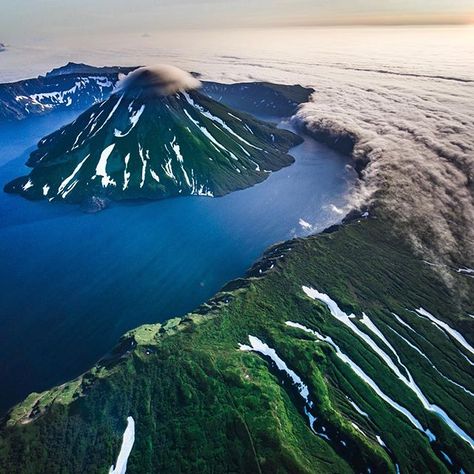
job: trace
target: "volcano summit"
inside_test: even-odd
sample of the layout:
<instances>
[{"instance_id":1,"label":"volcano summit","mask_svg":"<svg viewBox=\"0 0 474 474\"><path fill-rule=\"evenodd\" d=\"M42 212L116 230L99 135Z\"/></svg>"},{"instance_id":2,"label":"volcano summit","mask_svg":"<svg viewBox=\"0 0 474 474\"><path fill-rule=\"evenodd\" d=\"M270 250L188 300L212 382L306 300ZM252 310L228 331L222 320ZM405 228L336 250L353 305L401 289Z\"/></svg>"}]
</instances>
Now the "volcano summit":
<instances>
[{"instance_id":1,"label":"volcano summit","mask_svg":"<svg viewBox=\"0 0 474 474\"><path fill-rule=\"evenodd\" d=\"M286 152L301 141L298 136L229 108L199 92L200 82L190 74L171 66L163 66L151 68L139 68L121 79L115 92L106 100L91 107L71 123L41 140L36 150L32 152L27 163L33 169L29 175L15 179L6 186L5 191L20 194L29 199L43 199L80 203L90 198L125 199L157 199L180 195L220 196L232 191L248 187L264 180L270 173L292 163L294 159Z\"/></svg>"}]
</instances>

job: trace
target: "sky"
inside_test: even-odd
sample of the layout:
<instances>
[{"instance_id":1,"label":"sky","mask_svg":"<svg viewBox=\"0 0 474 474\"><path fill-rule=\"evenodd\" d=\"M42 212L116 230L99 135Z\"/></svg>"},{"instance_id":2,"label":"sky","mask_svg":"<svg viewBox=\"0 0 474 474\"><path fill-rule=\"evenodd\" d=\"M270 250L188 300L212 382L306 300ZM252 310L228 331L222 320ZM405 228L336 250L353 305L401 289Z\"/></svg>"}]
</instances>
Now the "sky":
<instances>
[{"instance_id":1,"label":"sky","mask_svg":"<svg viewBox=\"0 0 474 474\"><path fill-rule=\"evenodd\" d=\"M23 0L7 1L1 0L0 42L15 43L53 38L78 37L89 34L100 35L114 35L123 32L147 35L170 29L202 29L230 27L358 25L462 24L474 22L474 4L472 0L242 0L86 0L80 2L69 0Z\"/></svg>"}]
</instances>

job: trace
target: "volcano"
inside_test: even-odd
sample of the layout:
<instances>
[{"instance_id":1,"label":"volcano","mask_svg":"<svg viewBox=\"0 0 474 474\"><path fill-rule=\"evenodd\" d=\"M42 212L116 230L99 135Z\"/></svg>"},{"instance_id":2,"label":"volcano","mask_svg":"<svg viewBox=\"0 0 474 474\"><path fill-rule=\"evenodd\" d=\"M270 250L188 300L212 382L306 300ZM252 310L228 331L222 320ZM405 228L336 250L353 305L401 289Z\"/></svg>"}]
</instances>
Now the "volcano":
<instances>
[{"instance_id":1,"label":"volcano","mask_svg":"<svg viewBox=\"0 0 474 474\"><path fill-rule=\"evenodd\" d=\"M74 121L41 140L26 164L32 168L29 175L18 178L6 185L5 191L19 194L29 199L59 200L71 203L81 203L92 198L116 200L131 199L158 199L181 195L220 196L233 191L251 186L266 179L270 173L291 164L294 160L287 152L302 140L296 135L232 109L199 92L200 82L189 74L171 66L162 66L155 68L140 68L122 78L116 92L106 100L91 107Z\"/></svg>"}]
</instances>

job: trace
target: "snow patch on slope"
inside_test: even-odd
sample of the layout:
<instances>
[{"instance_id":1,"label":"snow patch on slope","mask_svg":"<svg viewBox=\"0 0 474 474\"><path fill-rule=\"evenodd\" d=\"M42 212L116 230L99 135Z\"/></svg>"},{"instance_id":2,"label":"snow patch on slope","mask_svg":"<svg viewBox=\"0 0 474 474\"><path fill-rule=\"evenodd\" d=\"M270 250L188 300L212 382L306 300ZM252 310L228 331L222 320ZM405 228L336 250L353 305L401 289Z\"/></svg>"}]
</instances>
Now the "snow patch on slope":
<instances>
[{"instance_id":1,"label":"snow patch on slope","mask_svg":"<svg viewBox=\"0 0 474 474\"><path fill-rule=\"evenodd\" d=\"M332 315L346 326L366 343L386 364L392 371L417 397L425 409L436 414L449 426L451 430L468 443L469 443L474 450L474 439L452 420L446 412L440 407L430 402L416 383L407 367L402 363L396 351L374 324L365 314L361 322L367 326L369 330L378 336L394 354L398 362L406 370L406 375L404 375L386 352L378 346L374 339L359 329L353 322L354 315L348 315L340 309L336 302L327 295L313 288L303 286L302 288L305 294L311 298L323 302L328 307Z\"/></svg>"},{"instance_id":2,"label":"snow patch on slope","mask_svg":"<svg viewBox=\"0 0 474 474\"><path fill-rule=\"evenodd\" d=\"M125 474L127 469L127 463L134 444L135 438L135 421L130 415L127 419L127 426L124 432L120 451L115 465L116 466L112 465L109 470L109 474Z\"/></svg>"},{"instance_id":3,"label":"snow patch on slope","mask_svg":"<svg viewBox=\"0 0 474 474\"><path fill-rule=\"evenodd\" d=\"M313 407L313 403L309 399L309 390L307 386L297 374L287 366L287 365L278 355L275 350L259 339L255 336L249 335L249 339L250 345L238 344L241 351L254 351L270 358L275 364L279 370L285 372L290 377L297 389L299 394L304 401L307 408L311 409ZM315 419L306 408L305 412L309 420L311 429L313 429L312 425Z\"/></svg>"},{"instance_id":4,"label":"snow patch on slope","mask_svg":"<svg viewBox=\"0 0 474 474\"><path fill-rule=\"evenodd\" d=\"M103 187L107 187L110 185L115 186L116 182L108 175L106 169L107 165L107 161L115 146L115 142L105 148L101 153L101 155L96 167L96 173L93 179L96 177L101 177L101 182Z\"/></svg>"},{"instance_id":5,"label":"snow patch on slope","mask_svg":"<svg viewBox=\"0 0 474 474\"><path fill-rule=\"evenodd\" d=\"M131 113L130 117L129 115L129 120L131 125L129 129L125 132L122 132L117 129L115 129L114 134L115 137L122 138L128 135L133 129L137 124L142 114L145 109L145 105L142 105L139 109Z\"/></svg>"},{"instance_id":6,"label":"snow patch on slope","mask_svg":"<svg viewBox=\"0 0 474 474\"><path fill-rule=\"evenodd\" d=\"M299 323L288 321L287 320L286 325L293 328L299 329L307 333L314 335L318 339L331 345L335 351L337 357L345 363L383 400L390 405L397 411L401 413L419 430L425 433L432 441L436 439L428 429L424 429L423 427L416 417L410 413L411 412L392 399L381 390L373 379L368 376L363 370L344 353L341 350L331 337L323 335L316 331L310 329Z\"/></svg>"},{"instance_id":7,"label":"snow patch on slope","mask_svg":"<svg viewBox=\"0 0 474 474\"><path fill-rule=\"evenodd\" d=\"M416 309L416 313L429 319L436 327L449 335L454 339L462 346L472 354L474 354L474 349L459 332L451 327L443 321L435 317L430 313L421 307Z\"/></svg>"}]
</instances>

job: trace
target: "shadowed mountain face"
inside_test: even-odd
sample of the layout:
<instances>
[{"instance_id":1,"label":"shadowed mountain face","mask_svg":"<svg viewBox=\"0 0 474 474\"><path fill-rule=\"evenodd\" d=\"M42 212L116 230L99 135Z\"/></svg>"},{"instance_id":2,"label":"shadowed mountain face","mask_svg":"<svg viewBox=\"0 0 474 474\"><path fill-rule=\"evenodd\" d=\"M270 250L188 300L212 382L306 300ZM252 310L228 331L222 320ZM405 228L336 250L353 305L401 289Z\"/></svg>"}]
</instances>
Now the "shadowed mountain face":
<instances>
[{"instance_id":1,"label":"shadowed mountain face","mask_svg":"<svg viewBox=\"0 0 474 474\"><path fill-rule=\"evenodd\" d=\"M263 82L245 83L225 84L213 82L202 82L202 91L210 97L230 107L261 117L274 117L291 116L296 113L299 105L308 102L315 90L298 85L285 85Z\"/></svg>"},{"instance_id":2,"label":"shadowed mountain face","mask_svg":"<svg viewBox=\"0 0 474 474\"><path fill-rule=\"evenodd\" d=\"M90 108L73 122L41 140L27 162L33 169L29 176L21 177L8 184L5 189L31 199L45 199L79 203L91 197L107 198L115 200L140 198L155 199L179 195L198 195L217 196L253 185L265 179L269 173L292 163L294 159L285 153L302 140L296 135L232 110L194 90L176 92L170 95L154 95L139 93L135 90L123 90L114 94L107 100Z\"/></svg>"}]
</instances>

